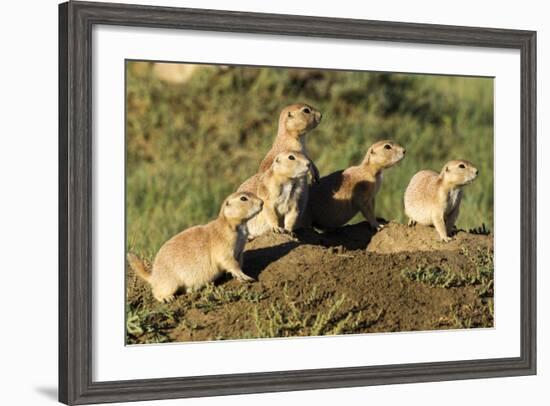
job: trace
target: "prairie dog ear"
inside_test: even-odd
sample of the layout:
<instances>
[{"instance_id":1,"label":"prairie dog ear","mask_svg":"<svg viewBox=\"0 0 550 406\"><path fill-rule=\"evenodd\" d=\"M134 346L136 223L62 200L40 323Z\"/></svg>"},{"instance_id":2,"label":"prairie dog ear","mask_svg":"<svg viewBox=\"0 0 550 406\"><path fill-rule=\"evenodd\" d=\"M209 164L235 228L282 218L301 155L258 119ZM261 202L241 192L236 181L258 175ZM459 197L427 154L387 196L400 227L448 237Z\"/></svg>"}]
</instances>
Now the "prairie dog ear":
<instances>
[{"instance_id":1,"label":"prairie dog ear","mask_svg":"<svg viewBox=\"0 0 550 406\"><path fill-rule=\"evenodd\" d=\"M288 111L287 117L293 117L293 116L291 111Z\"/></svg>"},{"instance_id":2,"label":"prairie dog ear","mask_svg":"<svg viewBox=\"0 0 550 406\"><path fill-rule=\"evenodd\" d=\"M365 156L364 163L368 164L370 161L371 156L375 154L374 150L374 146L370 146L367 151L366 155Z\"/></svg>"},{"instance_id":3,"label":"prairie dog ear","mask_svg":"<svg viewBox=\"0 0 550 406\"><path fill-rule=\"evenodd\" d=\"M445 171L448 172L450 171L449 167L447 164L445 167Z\"/></svg>"}]
</instances>

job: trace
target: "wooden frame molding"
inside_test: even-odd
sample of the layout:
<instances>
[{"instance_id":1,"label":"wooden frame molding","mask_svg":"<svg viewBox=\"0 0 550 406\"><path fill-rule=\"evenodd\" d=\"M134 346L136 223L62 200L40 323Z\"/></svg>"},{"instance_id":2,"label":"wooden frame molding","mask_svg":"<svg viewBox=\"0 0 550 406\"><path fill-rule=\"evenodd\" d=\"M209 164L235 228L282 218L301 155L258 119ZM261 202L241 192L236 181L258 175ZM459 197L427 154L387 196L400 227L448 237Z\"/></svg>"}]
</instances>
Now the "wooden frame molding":
<instances>
[{"instance_id":1,"label":"wooden frame molding","mask_svg":"<svg viewBox=\"0 0 550 406\"><path fill-rule=\"evenodd\" d=\"M81 404L253 393L480 378L536 374L536 32L528 31L342 19L285 15L79 2L71 2L59 5L59 401L68 404ZM91 98L92 30L94 24L284 35L498 48L519 49L521 56L521 356L513 358L324 369L124 381L94 382L92 378L92 169L92 102Z\"/></svg>"}]
</instances>

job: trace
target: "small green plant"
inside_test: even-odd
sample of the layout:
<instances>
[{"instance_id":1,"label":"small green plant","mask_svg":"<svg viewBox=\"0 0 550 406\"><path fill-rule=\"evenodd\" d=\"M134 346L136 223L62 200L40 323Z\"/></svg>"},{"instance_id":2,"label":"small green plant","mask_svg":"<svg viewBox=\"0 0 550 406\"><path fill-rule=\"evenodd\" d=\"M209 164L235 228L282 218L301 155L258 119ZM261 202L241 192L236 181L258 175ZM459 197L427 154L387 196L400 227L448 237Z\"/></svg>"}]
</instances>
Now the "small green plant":
<instances>
[{"instance_id":1,"label":"small green plant","mask_svg":"<svg viewBox=\"0 0 550 406\"><path fill-rule=\"evenodd\" d=\"M193 305L195 308L199 309L205 313L207 313L215 309L228 303L234 303L242 300L251 303L257 303L266 298L266 294L249 289L247 285L242 285L236 288L229 288L223 285L217 286L211 283L206 286L200 293L200 295Z\"/></svg>"},{"instance_id":2,"label":"small green plant","mask_svg":"<svg viewBox=\"0 0 550 406\"><path fill-rule=\"evenodd\" d=\"M446 288L469 286L478 286L477 289L478 296L485 297L493 295L494 275L494 271L492 251L488 249L478 248L475 254L463 249L463 253L475 267L475 273L455 272L446 267L434 265L428 266L418 266L413 270L406 268L401 271L402 277L415 282L426 284L433 287Z\"/></svg>"},{"instance_id":3,"label":"small green plant","mask_svg":"<svg viewBox=\"0 0 550 406\"><path fill-rule=\"evenodd\" d=\"M181 313L177 311L172 311L165 307L162 307L157 310L149 311L140 306L136 306L128 305L126 309L126 339L128 344L145 343L159 343L171 341L168 335L171 330L177 325L181 317Z\"/></svg>"},{"instance_id":4,"label":"small green plant","mask_svg":"<svg viewBox=\"0 0 550 406\"><path fill-rule=\"evenodd\" d=\"M334 335L357 331L358 327L363 327L362 312L351 308L345 294L336 299L327 299L325 295L319 295L317 286L313 286L308 296L303 300L299 301L291 296L285 283L283 290L284 301L271 304L268 311L261 311L255 306L252 311L252 315L257 332L256 336L265 338L272 337L305 336ZM319 308L316 316L304 316L306 308L310 308L313 303Z\"/></svg>"},{"instance_id":5,"label":"small green plant","mask_svg":"<svg viewBox=\"0 0 550 406\"><path fill-rule=\"evenodd\" d=\"M477 249L473 252L465 248L462 249L462 253L475 267L476 273L472 284L476 284L480 286L477 288L478 296L483 297L492 297L494 293L494 255L492 249L489 248L477 247Z\"/></svg>"},{"instance_id":6,"label":"small green plant","mask_svg":"<svg viewBox=\"0 0 550 406\"><path fill-rule=\"evenodd\" d=\"M463 329L466 328L473 328L473 321L472 317L463 315L464 311L459 305L455 305L450 307L450 312L452 316L454 323L454 327ZM471 310L470 308L465 310Z\"/></svg>"},{"instance_id":7,"label":"small green plant","mask_svg":"<svg viewBox=\"0 0 550 406\"><path fill-rule=\"evenodd\" d=\"M430 266L426 267L419 266L414 270L407 268L401 271L401 275L405 278L415 282L423 283L433 287L440 287L447 288L455 285L459 282L459 277L454 273L447 269L437 266Z\"/></svg>"},{"instance_id":8,"label":"small green plant","mask_svg":"<svg viewBox=\"0 0 550 406\"><path fill-rule=\"evenodd\" d=\"M493 325L494 314L493 313L493 306L492 299L487 301L483 306L479 306L459 304L451 305L449 311L451 323L449 325L454 328L468 328L485 327Z\"/></svg>"},{"instance_id":9,"label":"small green plant","mask_svg":"<svg viewBox=\"0 0 550 406\"><path fill-rule=\"evenodd\" d=\"M342 306L345 300L345 295L342 295L339 299L334 302L325 312L319 312L311 328L311 335L323 335L323 333L328 334L335 334L334 331L336 328L341 330L342 326L340 325L342 321L335 326L333 330L329 330L330 325L333 323L333 319L335 314ZM348 319L349 313L343 321L349 321Z\"/></svg>"}]
</instances>

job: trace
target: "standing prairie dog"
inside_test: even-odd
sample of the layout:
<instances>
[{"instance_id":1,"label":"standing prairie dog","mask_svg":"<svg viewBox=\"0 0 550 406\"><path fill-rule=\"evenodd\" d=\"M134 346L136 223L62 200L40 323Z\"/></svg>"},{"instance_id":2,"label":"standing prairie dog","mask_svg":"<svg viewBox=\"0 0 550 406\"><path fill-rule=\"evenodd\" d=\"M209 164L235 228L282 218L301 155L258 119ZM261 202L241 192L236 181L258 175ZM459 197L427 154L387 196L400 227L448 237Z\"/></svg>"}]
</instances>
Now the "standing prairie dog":
<instances>
[{"instance_id":1,"label":"standing prairie dog","mask_svg":"<svg viewBox=\"0 0 550 406\"><path fill-rule=\"evenodd\" d=\"M363 161L360 165L337 171L320 179L318 183L313 185L310 192L309 205L313 225L321 229L329 230L344 225L355 216L357 212L361 212L371 227L378 230L383 227L377 220L375 214L375 197L381 185L383 171L391 167L403 159L406 149L394 142L386 140L373 144L368 150Z\"/></svg>"},{"instance_id":2,"label":"standing prairie dog","mask_svg":"<svg viewBox=\"0 0 550 406\"><path fill-rule=\"evenodd\" d=\"M287 151L296 151L302 153L309 159L306 148L305 135L320 123L322 115L318 110L306 104L299 103L290 105L284 108L279 116L278 131L277 135L271 149L262 161L259 168L258 174L269 170L275 158L279 153ZM311 168L313 177L316 181L319 177L319 173L313 162Z\"/></svg>"},{"instance_id":3,"label":"standing prairie dog","mask_svg":"<svg viewBox=\"0 0 550 406\"><path fill-rule=\"evenodd\" d=\"M286 232L292 233L296 228L301 212L300 202L307 199L308 189L307 184L304 180L311 167L311 162L306 156L298 152L287 151L278 154L269 169L265 172L257 174L247 180L239 187L238 191L246 191L254 193L264 201L263 211L248 222L249 238L252 239L270 231L281 233Z\"/></svg>"},{"instance_id":4,"label":"standing prairie dog","mask_svg":"<svg viewBox=\"0 0 550 406\"><path fill-rule=\"evenodd\" d=\"M253 194L246 192L238 192L230 195L223 203L218 217L214 220L205 225L194 226L176 235L163 244L156 256L150 274L145 268L144 263L135 255L129 252L127 259L130 266L138 276L150 283L153 295L159 302L168 302L173 300L178 289L183 287L188 291L195 290L216 279L225 271L242 281L252 281L253 279L242 272L242 255L248 234L246 222L255 216L262 210L263 201Z\"/></svg>"},{"instance_id":5,"label":"standing prairie dog","mask_svg":"<svg viewBox=\"0 0 550 406\"><path fill-rule=\"evenodd\" d=\"M456 222L463 193L462 187L472 182L478 174L478 170L471 162L463 160L453 160L447 162L440 173L429 170L423 170L415 174L409 183L405 192L404 199L405 212L409 219L409 227L417 223L424 225L434 225L442 241L447 242L451 240L449 236Z\"/></svg>"}]
</instances>

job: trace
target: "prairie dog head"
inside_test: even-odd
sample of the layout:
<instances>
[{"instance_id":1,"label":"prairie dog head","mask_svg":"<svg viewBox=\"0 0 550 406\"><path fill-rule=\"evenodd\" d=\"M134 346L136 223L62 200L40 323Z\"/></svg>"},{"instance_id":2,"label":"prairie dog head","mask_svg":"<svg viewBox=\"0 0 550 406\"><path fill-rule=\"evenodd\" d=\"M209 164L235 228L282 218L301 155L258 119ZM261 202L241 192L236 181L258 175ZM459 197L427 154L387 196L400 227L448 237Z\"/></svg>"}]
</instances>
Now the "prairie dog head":
<instances>
[{"instance_id":1,"label":"prairie dog head","mask_svg":"<svg viewBox=\"0 0 550 406\"><path fill-rule=\"evenodd\" d=\"M277 175L292 179L304 176L311 169L311 162L306 156L299 152L291 151L286 151L278 154L272 164L273 172Z\"/></svg>"},{"instance_id":2,"label":"prairie dog head","mask_svg":"<svg viewBox=\"0 0 550 406\"><path fill-rule=\"evenodd\" d=\"M464 160L453 160L446 163L443 168L440 176L443 178L444 182L450 186L463 186L473 182L477 176L478 170L471 162Z\"/></svg>"},{"instance_id":3,"label":"prairie dog head","mask_svg":"<svg viewBox=\"0 0 550 406\"><path fill-rule=\"evenodd\" d=\"M363 163L380 169L390 168L404 158L406 151L404 147L390 140L383 140L371 145L368 150Z\"/></svg>"},{"instance_id":4,"label":"prairie dog head","mask_svg":"<svg viewBox=\"0 0 550 406\"><path fill-rule=\"evenodd\" d=\"M321 122L322 115L318 110L313 107L306 104L297 103L299 104L293 104L286 107L281 112L279 120L279 131L284 130L288 133L293 135L300 136L315 128Z\"/></svg>"},{"instance_id":5,"label":"prairie dog head","mask_svg":"<svg viewBox=\"0 0 550 406\"><path fill-rule=\"evenodd\" d=\"M222 205L220 215L232 223L239 224L244 223L254 217L262 210L263 204L263 200L259 198L254 194L249 192L236 192L227 197Z\"/></svg>"}]
</instances>

